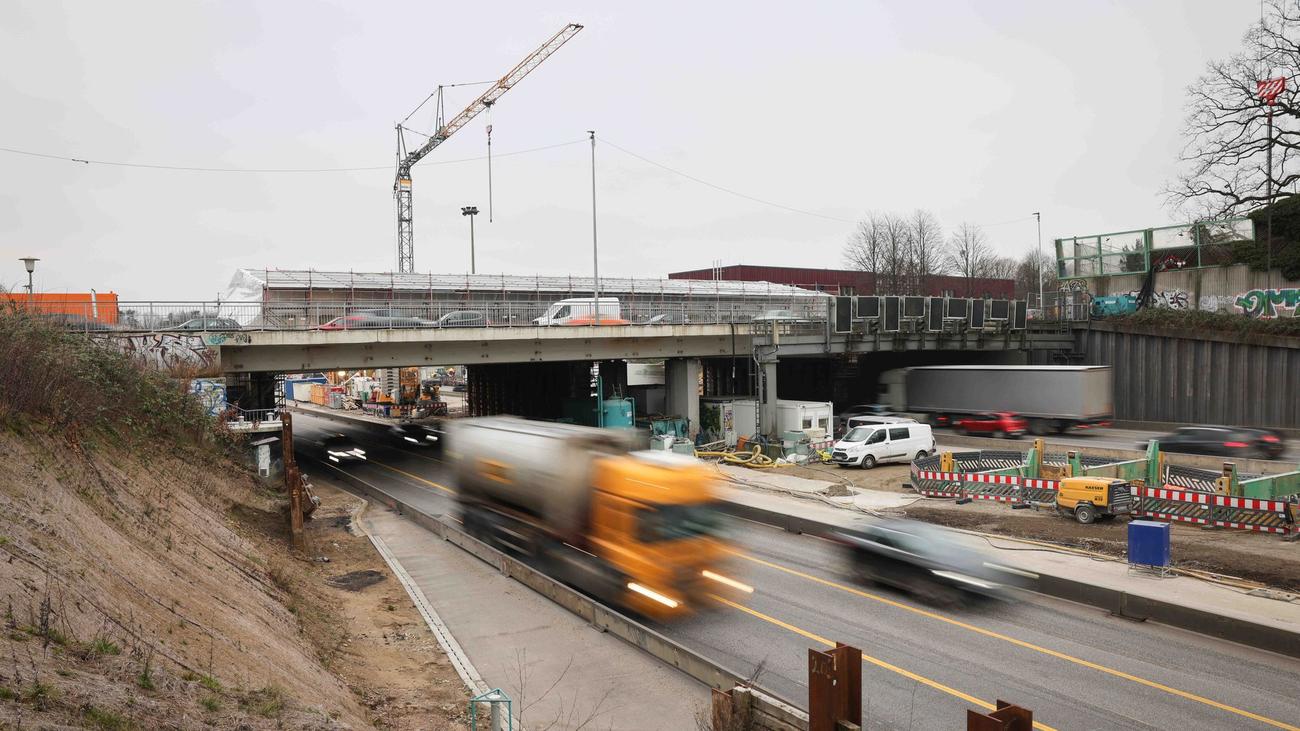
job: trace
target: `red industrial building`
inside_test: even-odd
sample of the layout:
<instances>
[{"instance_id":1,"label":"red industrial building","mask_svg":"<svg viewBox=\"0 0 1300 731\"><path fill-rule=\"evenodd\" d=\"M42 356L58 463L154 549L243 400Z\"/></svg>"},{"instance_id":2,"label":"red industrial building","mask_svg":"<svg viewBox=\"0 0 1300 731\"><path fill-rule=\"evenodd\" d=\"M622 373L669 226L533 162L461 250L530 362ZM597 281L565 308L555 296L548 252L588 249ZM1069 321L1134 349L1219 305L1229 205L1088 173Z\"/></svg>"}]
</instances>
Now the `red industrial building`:
<instances>
[{"instance_id":1,"label":"red industrial building","mask_svg":"<svg viewBox=\"0 0 1300 731\"><path fill-rule=\"evenodd\" d=\"M922 277L917 291L897 292L882 292L877 286L877 274L869 271L749 265L733 265L671 273L669 279L744 281L763 281L841 295L904 294L931 296L968 296L1010 299L1014 297L1015 282L1010 279L976 278L969 280L961 276L929 275Z\"/></svg>"}]
</instances>

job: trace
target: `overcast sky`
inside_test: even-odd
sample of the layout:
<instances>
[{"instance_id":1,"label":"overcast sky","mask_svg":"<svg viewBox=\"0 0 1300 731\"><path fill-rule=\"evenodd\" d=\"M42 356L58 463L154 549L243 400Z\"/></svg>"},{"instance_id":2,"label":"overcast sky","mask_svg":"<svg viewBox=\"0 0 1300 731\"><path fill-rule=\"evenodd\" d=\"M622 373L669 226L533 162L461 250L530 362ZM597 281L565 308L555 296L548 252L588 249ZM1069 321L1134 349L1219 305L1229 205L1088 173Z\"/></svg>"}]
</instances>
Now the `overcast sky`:
<instances>
[{"instance_id":1,"label":"overcast sky","mask_svg":"<svg viewBox=\"0 0 1300 731\"><path fill-rule=\"evenodd\" d=\"M610 274L656 276L713 262L838 267L852 222L868 211L932 209L949 229L964 221L984 224L999 252L1017 256L1036 245L1032 211L1043 213L1044 248L1053 237L1139 228L1171 222L1158 191L1175 173L1185 90L1209 60L1231 54L1259 12L1258 2L1115 1L1046 2L634 3L520 3L192 2L6 2L0 11L0 147L86 159L160 165L251 169L368 167L375 170L327 173L182 172L66 162L0 152L0 285L25 283L20 256L38 256L37 291L116 291L125 299L212 299L240 266L385 271L395 268L394 125L438 85L498 78L568 21L587 27L499 102L492 112L496 222L487 222L487 167L484 155L486 118L480 116L416 166L414 176L416 271L468 272L468 227L459 207L476 204L478 272L585 274L591 271L590 154L584 130L648 159L722 187L817 215L797 213L720 192L600 144L596 151L601 271ZM462 109L483 87L448 90L448 116ZM575 141L572 145L512 156L501 154ZM429 132L428 106L410 124Z\"/></svg>"}]
</instances>

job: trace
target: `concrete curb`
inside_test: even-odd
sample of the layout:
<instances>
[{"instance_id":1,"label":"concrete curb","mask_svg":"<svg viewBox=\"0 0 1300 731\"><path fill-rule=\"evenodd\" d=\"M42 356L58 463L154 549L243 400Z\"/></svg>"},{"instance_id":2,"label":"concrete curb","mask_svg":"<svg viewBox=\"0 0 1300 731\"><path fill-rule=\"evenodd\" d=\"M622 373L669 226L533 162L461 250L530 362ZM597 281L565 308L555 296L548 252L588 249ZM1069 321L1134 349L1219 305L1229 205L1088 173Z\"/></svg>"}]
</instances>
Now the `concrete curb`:
<instances>
[{"instance_id":1,"label":"concrete curb","mask_svg":"<svg viewBox=\"0 0 1300 731\"><path fill-rule=\"evenodd\" d=\"M460 548L584 620L595 630L609 633L712 688L725 691L744 684L745 676L716 663L678 643L548 577L517 560L467 535L438 516L431 515L409 505L380 488L343 470L332 468L350 485L354 486L362 496L380 503L409 519L414 523ZM787 706L797 715L801 715L805 729L808 717L793 703L772 693L753 686L747 686L759 700L773 707Z\"/></svg>"},{"instance_id":2,"label":"concrete curb","mask_svg":"<svg viewBox=\"0 0 1300 731\"><path fill-rule=\"evenodd\" d=\"M1151 621L1269 651L1300 658L1300 633L1235 617L1225 616L1148 597L1037 572L1037 578L1026 588L1037 593L1098 608L1118 616L1136 620ZM724 510L735 517L793 532L817 536L844 527L824 522L739 503L725 502Z\"/></svg>"}]
</instances>

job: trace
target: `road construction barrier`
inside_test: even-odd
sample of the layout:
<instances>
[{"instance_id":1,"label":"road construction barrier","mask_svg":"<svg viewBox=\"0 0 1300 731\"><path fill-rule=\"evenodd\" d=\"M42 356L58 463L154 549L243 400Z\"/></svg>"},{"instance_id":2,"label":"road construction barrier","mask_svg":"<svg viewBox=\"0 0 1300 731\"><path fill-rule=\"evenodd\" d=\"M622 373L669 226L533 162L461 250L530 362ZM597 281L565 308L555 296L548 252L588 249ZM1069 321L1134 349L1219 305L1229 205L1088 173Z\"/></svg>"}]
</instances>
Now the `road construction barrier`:
<instances>
[{"instance_id":1,"label":"road construction barrier","mask_svg":"<svg viewBox=\"0 0 1300 731\"><path fill-rule=\"evenodd\" d=\"M1161 520L1287 535L1298 532L1295 519L1297 506L1284 500L1238 497L1218 494L1211 491L1184 489L1181 484L1172 483L1157 487L1134 486L1134 516ZM933 469L943 463L939 455L914 462L911 469L912 485L917 493L927 497L980 500L1017 504L1053 504L1060 487L1058 480L1023 477L1000 470L978 472L964 471L945 472ZM968 456L955 464L972 464L980 461ZM1180 477L1185 481L1196 476L1183 473Z\"/></svg>"},{"instance_id":2,"label":"road construction barrier","mask_svg":"<svg viewBox=\"0 0 1300 731\"><path fill-rule=\"evenodd\" d=\"M1177 489L1170 486L1159 488L1137 488L1138 498L1135 514L1139 516L1181 522L1287 535L1296 531L1294 516L1295 507L1286 501L1255 498L1246 498Z\"/></svg>"}]
</instances>

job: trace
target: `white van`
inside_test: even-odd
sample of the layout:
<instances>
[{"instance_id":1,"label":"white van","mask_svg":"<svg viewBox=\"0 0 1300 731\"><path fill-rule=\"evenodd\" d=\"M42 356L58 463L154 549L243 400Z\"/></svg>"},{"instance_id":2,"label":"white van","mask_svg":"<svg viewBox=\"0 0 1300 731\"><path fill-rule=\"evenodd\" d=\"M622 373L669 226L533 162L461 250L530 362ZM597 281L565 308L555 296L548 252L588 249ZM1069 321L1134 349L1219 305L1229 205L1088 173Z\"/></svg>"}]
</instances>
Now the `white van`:
<instances>
[{"instance_id":1,"label":"white van","mask_svg":"<svg viewBox=\"0 0 1300 731\"><path fill-rule=\"evenodd\" d=\"M619 299L614 297L602 297L597 300L589 298L570 298L552 304L542 316L535 319L534 324L543 326L560 325L590 325L594 324L609 325L630 324L622 318ZM600 317L596 318L597 310Z\"/></svg>"},{"instance_id":2,"label":"white van","mask_svg":"<svg viewBox=\"0 0 1300 731\"><path fill-rule=\"evenodd\" d=\"M886 462L900 462L907 463L919 458L934 454L937 450L930 426L926 424L901 422L881 425L864 424L850 429L832 448L832 460L840 466L859 466L869 469Z\"/></svg>"}]
</instances>

